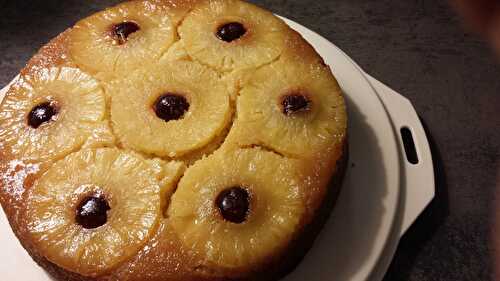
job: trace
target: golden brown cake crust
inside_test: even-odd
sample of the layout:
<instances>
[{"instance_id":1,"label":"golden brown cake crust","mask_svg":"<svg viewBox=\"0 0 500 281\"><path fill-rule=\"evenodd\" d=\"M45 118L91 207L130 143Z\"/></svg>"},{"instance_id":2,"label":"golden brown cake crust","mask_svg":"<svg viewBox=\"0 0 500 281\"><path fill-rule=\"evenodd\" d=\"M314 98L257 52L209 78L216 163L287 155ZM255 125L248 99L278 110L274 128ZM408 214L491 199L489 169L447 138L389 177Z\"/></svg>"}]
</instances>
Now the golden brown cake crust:
<instances>
[{"instance_id":1,"label":"golden brown cake crust","mask_svg":"<svg viewBox=\"0 0 500 281\"><path fill-rule=\"evenodd\" d=\"M218 73L221 83L226 83L230 95L231 117L222 131L212 136L209 144L192 150L182 157L162 156L160 162L182 161L190 168L211 160L216 153L237 153L247 150L291 163L298 182L303 209L295 229L281 249L245 266L222 267L201 252L188 245L167 211L170 200L177 200L172 194L184 175L174 175L167 184L174 190L167 197L161 199L165 209L158 221L158 225L141 247L138 252L112 268L88 276L60 266L49 260L41 250L28 224L30 215L27 205L32 201L31 190L55 163L78 151L117 147L127 153L138 153L148 161L158 159L158 155L143 152L134 147L124 145L110 113L110 104L114 98L108 86L119 82L123 78L98 74L77 63L70 49L76 37L74 29L70 28L52 40L37 53L20 73L20 78L11 87L5 97L17 97L34 88L42 76L52 75L47 70L57 69L59 77L68 69L75 69L84 74L89 73L89 84L96 83L96 95L103 96L105 101L104 113L99 113L87 137L90 141L84 141L60 157L52 159L26 158L7 141L5 132L0 131L0 201L15 234L23 246L36 262L58 280L77 281L116 281L120 280L141 281L167 281L272 280L281 276L290 270L308 250L329 214L339 193L347 161L347 119L345 105L338 84L323 60L302 37L279 20L276 21L282 40L279 54L267 61L255 59L255 67L242 67L238 64L223 65L229 69L221 69L210 60L203 61L196 58L197 51L191 50L179 32L179 28L189 17L187 24L193 24L205 5L223 7L241 4L236 0L144 0L139 2L151 11L160 9L168 11L173 31L174 40L167 50L157 57L151 59L152 63L177 59L200 65L208 72ZM262 71L262 75L283 63L293 64L300 60L298 69L310 69L314 75L323 75L329 84L325 86L336 98L334 124L334 128L326 126L323 132L329 136L325 141L313 140L307 143L312 149L290 154L288 147L268 142L265 135L255 134L249 138L243 133L246 117L238 114L239 107L244 106L239 97L253 90L255 72ZM0 108L0 125L7 120L9 103L7 98L2 101ZM149 61L130 72L140 72L141 67L148 68ZM244 4L245 9L256 9L252 4ZM269 17L270 13L257 9Z\"/></svg>"}]
</instances>

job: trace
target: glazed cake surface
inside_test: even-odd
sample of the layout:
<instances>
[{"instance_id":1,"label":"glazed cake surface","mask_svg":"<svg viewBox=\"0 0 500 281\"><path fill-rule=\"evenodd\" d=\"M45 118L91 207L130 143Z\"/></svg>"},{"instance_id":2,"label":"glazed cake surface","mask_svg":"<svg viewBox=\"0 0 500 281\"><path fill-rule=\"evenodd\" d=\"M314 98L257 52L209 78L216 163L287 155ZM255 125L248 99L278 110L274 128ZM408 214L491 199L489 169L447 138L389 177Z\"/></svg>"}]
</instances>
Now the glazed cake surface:
<instances>
[{"instance_id":1,"label":"glazed cake surface","mask_svg":"<svg viewBox=\"0 0 500 281\"><path fill-rule=\"evenodd\" d=\"M144 0L126 2L83 19L44 46L29 62L9 89L0 106L0 202L19 241L36 262L58 280L110 281L114 280L157 281L273 280L290 270L310 246L333 205L340 188L347 156L347 119L344 98L330 68L303 38L270 12L240 0Z\"/></svg>"}]
</instances>

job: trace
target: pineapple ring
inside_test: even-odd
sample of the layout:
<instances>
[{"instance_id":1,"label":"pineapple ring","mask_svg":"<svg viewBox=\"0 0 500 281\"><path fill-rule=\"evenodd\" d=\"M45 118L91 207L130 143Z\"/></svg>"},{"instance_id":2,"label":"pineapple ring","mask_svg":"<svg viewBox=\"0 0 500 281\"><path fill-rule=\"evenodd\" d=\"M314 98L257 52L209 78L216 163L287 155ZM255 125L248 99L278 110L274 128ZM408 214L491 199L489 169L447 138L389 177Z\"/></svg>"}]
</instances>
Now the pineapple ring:
<instances>
[{"instance_id":1,"label":"pineapple ring","mask_svg":"<svg viewBox=\"0 0 500 281\"><path fill-rule=\"evenodd\" d=\"M20 160L31 162L44 161L50 159L59 158L68 154L82 145L95 131L107 132L107 122L105 122L105 98L102 89L96 80L77 69L65 67L54 67L23 76L19 82L7 94L0 107L0 146L5 148L5 152L16 156ZM28 118L32 110L37 106L46 103L57 104L57 114L53 116L51 120L42 124L36 128L29 125Z\"/></svg>"},{"instance_id":2,"label":"pineapple ring","mask_svg":"<svg viewBox=\"0 0 500 281\"><path fill-rule=\"evenodd\" d=\"M213 155L197 162L189 169L181 180L177 191L173 196L168 212L172 227L184 244L201 255L210 263L223 267L235 268L262 262L283 250L293 237L305 208L301 188L301 184L296 161L282 158L273 153L257 149L238 149L234 151L220 151ZM250 195L249 211L245 221L239 224L225 220L222 216L216 202L220 193L234 186L244 187Z\"/></svg>"},{"instance_id":3,"label":"pineapple ring","mask_svg":"<svg viewBox=\"0 0 500 281\"><path fill-rule=\"evenodd\" d=\"M65 269L87 276L96 276L114 267L137 253L157 227L161 212L160 194L162 194L158 168L136 155L122 152L117 149L100 149L96 150L84 150L70 155L54 164L34 185L28 194L28 204L26 214L28 231L40 251L48 260ZM106 224L94 229L86 229L77 223L75 218L77 205L87 197L94 194L103 194L111 207Z\"/></svg>"},{"instance_id":4,"label":"pineapple ring","mask_svg":"<svg viewBox=\"0 0 500 281\"><path fill-rule=\"evenodd\" d=\"M339 86L333 77L328 67L318 63L311 64L302 62L289 56L282 56L278 62L265 66L253 73L249 80L243 83L237 103L238 117L229 138L241 146L245 146L257 144L268 147L284 155L296 158L311 156L313 154L321 153L332 147L337 147L345 134L346 128L345 106Z\"/></svg>"},{"instance_id":5,"label":"pineapple ring","mask_svg":"<svg viewBox=\"0 0 500 281\"><path fill-rule=\"evenodd\" d=\"M111 105L111 117L116 134L124 146L148 154L176 158L203 147L208 144L220 134L230 122L232 111L230 104L230 93L215 72L196 63L185 61L174 61L156 65L145 71L137 71L125 79L115 81L109 85L107 90L113 93ZM173 93L183 96L189 104L188 110L184 113L182 118L166 122L157 116L154 110L155 102L165 93Z\"/></svg>"},{"instance_id":6,"label":"pineapple ring","mask_svg":"<svg viewBox=\"0 0 500 281\"><path fill-rule=\"evenodd\" d=\"M175 30L168 7L159 2L145 1L130 1L96 14L77 23L70 33L70 54L77 64L90 73L104 73L104 78L111 77L105 75L114 75L118 76L125 75L148 62L152 62L168 49L175 39ZM112 34L118 24L132 23L140 28L135 32L128 34L125 43L121 38L117 38L116 35L124 36L123 31L118 34Z\"/></svg>"},{"instance_id":7,"label":"pineapple ring","mask_svg":"<svg viewBox=\"0 0 500 281\"><path fill-rule=\"evenodd\" d=\"M212 1L205 1L199 5L188 15L179 29L180 36L189 55L206 64L223 71L230 71L236 69L258 67L275 59L279 56L284 48L286 35L288 31L287 25L267 11L261 9L251 4L235 0L216 0ZM238 23L243 25L246 32L239 38L231 42L227 42L217 37L219 27L231 23Z\"/></svg>"}]
</instances>

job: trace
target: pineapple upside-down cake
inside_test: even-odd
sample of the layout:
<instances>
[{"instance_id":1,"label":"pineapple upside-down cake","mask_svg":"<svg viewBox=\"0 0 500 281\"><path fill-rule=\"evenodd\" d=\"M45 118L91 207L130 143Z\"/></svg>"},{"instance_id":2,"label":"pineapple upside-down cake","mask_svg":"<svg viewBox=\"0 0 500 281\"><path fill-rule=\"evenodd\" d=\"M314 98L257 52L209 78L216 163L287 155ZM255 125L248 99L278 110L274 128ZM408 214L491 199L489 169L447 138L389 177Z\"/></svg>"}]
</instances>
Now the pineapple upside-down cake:
<instances>
[{"instance_id":1,"label":"pineapple upside-down cake","mask_svg":"<svg viewBox=\"0 0 500 281\"><path fill-rule=\"evenodd\" d=\"M289 271L307 251L334 202L339 190L346 160L346 109L340 89L328 66L304 39L271 13L240 0L144 0L127 2L88 17L52 40L32 58L8 91L0 106L0 201L14 232L33 259L59 280L110 281L114 280L149 281L272 280Z\"/></svg>"}]
</instances>

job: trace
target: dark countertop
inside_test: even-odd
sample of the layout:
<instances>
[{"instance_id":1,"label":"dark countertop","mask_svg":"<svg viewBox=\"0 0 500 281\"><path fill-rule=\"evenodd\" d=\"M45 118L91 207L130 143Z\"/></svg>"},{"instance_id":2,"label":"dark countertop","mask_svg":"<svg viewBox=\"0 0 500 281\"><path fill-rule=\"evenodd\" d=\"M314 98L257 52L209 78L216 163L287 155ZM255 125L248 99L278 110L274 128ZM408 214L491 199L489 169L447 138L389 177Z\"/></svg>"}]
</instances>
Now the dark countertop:
<instances>
[{"instance_id":1,"label":"dark countertop","mask_svg":"<svg viewBox=\"0 0 500 281\"><path fill-rule=\"evenodd\" d=\"M500 66L484 42L463 31L459 21L444 0L336 0L256 0L252 1L277 13L295 20L321 34L345 51L369 73L394 88L412 101L426 126L431 140L435 160L437 178L437 198L402 240L386 280L472 280L489 280L491 271L489 237L496 172L499 163L500 143ZM118 1L93 0L89 1L66 0L26 1L1 0L0 5L0 86L8 83L40 46L82 17Z\"/></svg>"}]
</instances>

